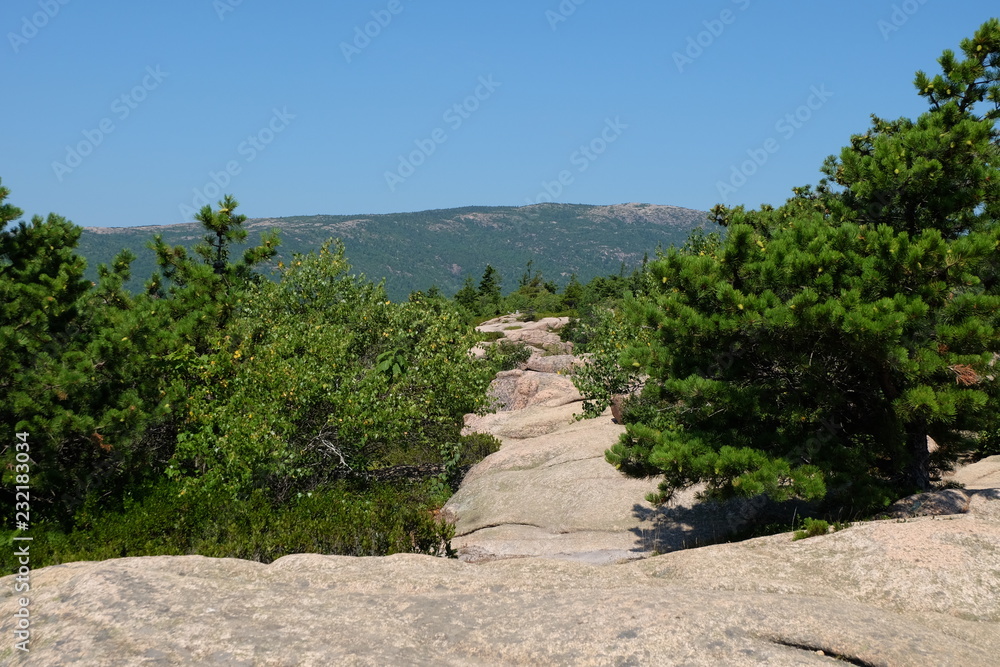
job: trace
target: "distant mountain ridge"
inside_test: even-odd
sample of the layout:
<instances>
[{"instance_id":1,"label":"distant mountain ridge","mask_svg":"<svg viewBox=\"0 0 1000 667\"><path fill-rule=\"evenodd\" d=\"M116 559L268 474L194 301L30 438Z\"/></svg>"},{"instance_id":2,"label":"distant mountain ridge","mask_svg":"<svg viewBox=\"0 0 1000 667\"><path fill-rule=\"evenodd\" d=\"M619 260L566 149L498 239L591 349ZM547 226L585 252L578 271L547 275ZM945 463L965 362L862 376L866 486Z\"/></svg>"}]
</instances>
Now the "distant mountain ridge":
<instances>
[{"instance_id":1,"label":"distant mountain ridge","mask_svg":"<svg viewBox=\"0 0 1000 667\"><path fill-rule=\"evenodd\" d=\"M263 232L277 227L281 236L281 259L318 249L329 237L342 239L354 271L375 280L385 278L390 299L405 299L410 292L436 285L449 296L458 290L467 274L477 281L488 263L503 275L505 291L515 287L528 261L548 279L564 285L573 272L583 283L596 276L617 273L623 264L630 269L640 264L645 254L653 255L657 246L681 245L692 230L705 224L706 212L672 206L632 203L606 206L565 204L540 204L517 207L467 207L407 213L363 215L322 215L248 219L248 242L255 242ZM138 289L156 268L152 251L145 246L158 233L169 244L191 247L203 237L198 222L157 226L84 228L78 251L88 260L88 274L95 277L97 264L109 263L121 248L130 248L139 258L133 265L133 289Z\"/></svg>"}]
</instances>

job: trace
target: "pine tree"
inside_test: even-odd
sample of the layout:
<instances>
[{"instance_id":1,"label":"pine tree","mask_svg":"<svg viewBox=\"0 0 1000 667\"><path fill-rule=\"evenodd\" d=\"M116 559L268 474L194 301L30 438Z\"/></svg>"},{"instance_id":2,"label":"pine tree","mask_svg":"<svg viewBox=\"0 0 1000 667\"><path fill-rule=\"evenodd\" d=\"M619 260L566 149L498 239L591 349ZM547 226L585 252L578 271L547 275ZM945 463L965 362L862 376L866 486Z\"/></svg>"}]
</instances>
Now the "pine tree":
<instances>
[{"instance_id":1,"label":"pine tree","mask_svg":"<svg viewBox=\"0 0 1000 667\"><path fill-rule=\"evenodd\" d=\"M573 273L563 292L562 299L562 303L564 308L572 310L576 309L581 303L583 298L584 292L583 286L579 282L575 273Z\"/></svg>"},{"instance_id":2,"label":"pine tree","mask_svg":"<svg viewBox=\"0 0 1000 667\"><path fill-rule=\"evenodd\" d=\"M478 309L480 315L494 315L498 313L500 308L502 279L498 271L488 264L479 283L478 292L479 302Z\"/></svg>"},{"instance_id":3,"label":"pine tree","mask_svg":"<svg viewBox=\"0 0 1000 667\"><path fill-rule=\"evenodd\" d=\"M959 64L946 52L941 62L951 86L917 121L873 119L872 128L824 165L828 178L816 188L798 188L785 206L755 210L715 208L713 220L729 228L724 240L671 251L649 266L656 292L651 300L633 302L630 313L633 324L655 332L648 346L630 348L622 362L650 376L643 397L658 406L643 423L634 423L606 458L632 475L666 475L653 501L665 502L680 488L706 481L710 498L766 494L777 499L801 497L864 509L879 507L908 491L928 487L932 469L962 450L979 446L976 435L997 428L994 354L1000 353L1000 301L994 279L1000 236L1000 179L993 109L976 117L975 102L997 102L995 89L973 81L995 81L1000 51L1000 25L992 20L961 45L968 58ZM936 462L928 455L928 435L942 446ZM916 85L926 91L926 76L918 72Z\"/></svg>"},{"instance_id":4,"label":"pine tree","mask_svg":"<svg viewBox=\"0 0 1000 667\"><path fill-rule=\"evenodd\" d=\"M36 520L45 519L64 523L92 492L115 484L127 458L127 444L141 426L147 407L135 390L137 377L149 377L147 372L124 377L120 371L128 365L130 339L112 324L111 310L127 311L131 305L120 289L123 274L127 278L129 255L121 255L112 269L102 268L100 287L84 279L85 261L74 251L82 230L57 214L44 217L36 216L0 234L0 389L0 421L12 429L30 434L31 458L36 464L31 476L32 504ZM20 217L21 211L5 204L0 209L4 225ZM0 188L0 202L9 195L7 190ZM13 474L17 468L8 465L4 475ZM14 452L7 448L3 457L9 460Z\"/></svg>"},{"instance_id":5,"label":"pine tree","mask_svg":"<svg viewBox=\"0 0 1000 667\"><path fill-rule=\"evenodd\" d=\"M481 278L478 288L478 293L481 299L492 300L499 299L501 295L501 290L502 280L499 272L490 265L487 265Z\"/></svg>"},{"instance_id":6,"label":"pine tree","mask_svg":"<svg viewBox=\"0 0 1000 667\"><path fill-rule=\"evenodd\" d=\"M162 273L154 274L145 285L148 296L164 301L164 307L173 310L175 331L179 333L184 343L192 345L199 352L207 351L207 338L210 332L225 327L241 300L243 290L260 277L253 272L255 267L275 256L280 242L276 230L264 235L259 245L246 249L239 261L231 262L232 246L246 241L247 232L242 226L246 220L246 216L233 213L239 204L230 194L218 203L218 211L205 205L195 218L207 232L202 242L195 246L194 252L201 258L200 262L189 255L183 246L168 247L159 235L155 236L151 245Z\"/></svg>"},{"instance_id":7,"label":"pine tree","mask_svg":"<svg viewBox=\"0 0 1000 667\"><path fill-rule=\"evenodd\" d=\"M461 289L455 294L454 298L457 303L475 315L477 313L478 293L475 287L472 276L467 276Z\"/></svg>"},{"instance_id":8,"label":"pine tree","mask_svg":"<svg viewBox=\"0 0 1000 667\"><path fill-rule=\"evenodd\" d=\"M535 276L532 272L533 260L529 259L526 265L526 269L519 281L519 288L523 288L528 286L532 283ZM540 284L541 280L539 273L534 283Z\"/></svg>"}]
</instances>

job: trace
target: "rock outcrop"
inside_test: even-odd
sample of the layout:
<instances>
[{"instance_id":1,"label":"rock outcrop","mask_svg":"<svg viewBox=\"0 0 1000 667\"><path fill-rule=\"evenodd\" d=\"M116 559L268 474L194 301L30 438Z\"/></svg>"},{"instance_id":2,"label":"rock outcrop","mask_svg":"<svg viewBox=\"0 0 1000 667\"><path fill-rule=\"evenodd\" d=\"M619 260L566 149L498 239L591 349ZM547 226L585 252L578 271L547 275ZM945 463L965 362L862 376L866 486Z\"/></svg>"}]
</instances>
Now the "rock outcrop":
<instances>
[{"instance_id":1,"label":"rock outcrop","mask_svg":"<svg viewBox=\"0 0 1000 667\"><path fill-rule=\"evenodd\" d=\"M524 558L475 564L408 554L379 558L291 555L269 564L195 556L136 558L74 563L42 569L31 574L31 652L25 655L12 649L16 604L13 575L0 580L0 663L41 667L71 665L424 665L803 665L820 664L993 666L1000 649L1000 502L988 500L955 517L862 523L833 534L793 542L790 533L673 553L625 564L598 567L570 561Z\"/></svg>"},{"instance_id":2,"label":"rock outcrop","mask_svg":"<svg viewBox=\"0 0 1000 667\"><path fill-rule=\"evenodd\" d=\"M944 480L947 484L960 486L963 488L950 488L913 495L898 501L888 508L887 514L894 518L912 518L922 516L941 516L964 514L990 500L1000 500L1000 456L994 456L971 465L961 466L955 471L945 476Z\"/></svg>"},{"instance_id":3,"label":"rock outcrop","mask_svg":"<svg viewBox=\"0 0 1000 667\"><path fill-rule=\"evenodd\" d=\"M694 501L698 488L680 494L670 507L653 507L644 497L656 487L656 481L625 478L605 461L604 452L614 444L625 428L612 421L613 407L597 419L578 421L573 416L582 412L582 398L569 376L583 361L571 355L548 355L536 344L534 354L521 368L500 373L490 388L495 411L487 415L466 415L465 432L487 432L501 439L502 448L472 469L443 512L457 526L453 544L462 559L471 561L530 556L541 556L604 564L647 557L652 554L720 541L747 524L763 508L763 501L736 501L723 505L700 505ZM538 340L551 349L565 318L551 318L520 324L509 316L489 321L479 328L484 331L502 331L510 341Z\"/></svg>"},{"instance_id":4,"label":"rock outcrop","mask_svg":"<svg viewBox=\"0 0 1000 667\"><path fill-rule=\"evenodd\" d=\"M507 315L488 321L477 327L481 331L489 333L494 332L501 332L507 340L524 344L548 354L570 354L573 349L573 344L562 340L556 331L568 323L569 318L565 317L555 318L544 318L540 320L529 322L521 321L521 317L517 315Z\"/></svg>"},{"instance_id":5,"label":"rock outcrop","mask_svg":"<svg viewBox=\"0 0 1000 667\"><path fill-rule=\"evenodd\" d=\"M961 485L968 491L988 491L997 489L1000 485L1000 456L992 456L971 466L964 466L945 476L945 481Z\"/></svg>"}]
</instances>

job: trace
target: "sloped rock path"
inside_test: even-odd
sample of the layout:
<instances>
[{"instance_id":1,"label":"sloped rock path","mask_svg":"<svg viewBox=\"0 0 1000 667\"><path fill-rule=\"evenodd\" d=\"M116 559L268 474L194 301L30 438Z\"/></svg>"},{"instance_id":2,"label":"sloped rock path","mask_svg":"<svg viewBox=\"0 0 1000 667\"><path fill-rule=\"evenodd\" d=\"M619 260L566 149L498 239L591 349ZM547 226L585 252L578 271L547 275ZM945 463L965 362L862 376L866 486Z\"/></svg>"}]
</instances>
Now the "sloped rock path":
<instances>
[{"instance_id":1,"label":"sloped rock path","mask_svg":"<svg viewBox=\"0 0 1000 667\"><path fill-rule=\"evenodd\" d=\"M601 564L632 560L687 547L718 542L747 523L761 505L753 502L733 502L721 507L695 504L696 488L680 495L670 507L656 508L644 499L656 486L657 480L627 479L605 461L604 452L614 444L625 428L613 422L610 408L600 418L578 421L573 416L583 411L582 399L568 375L583 361L569 354L546 356L545 350L571 351L572 346L559 340L558 330L568 322L564 317L524 323L509 315L483 324L480 331L501 331L509 340L522 342L536 349L532 357L518 369L499 374L490 389L499 409L485 416L466 415L466 432L490 433L502 441L502 448L472 469L443 511L456 524L456 537L452 543L463 560L476 561L529 556L549 557Z\"/></svg>"}]
</instances>

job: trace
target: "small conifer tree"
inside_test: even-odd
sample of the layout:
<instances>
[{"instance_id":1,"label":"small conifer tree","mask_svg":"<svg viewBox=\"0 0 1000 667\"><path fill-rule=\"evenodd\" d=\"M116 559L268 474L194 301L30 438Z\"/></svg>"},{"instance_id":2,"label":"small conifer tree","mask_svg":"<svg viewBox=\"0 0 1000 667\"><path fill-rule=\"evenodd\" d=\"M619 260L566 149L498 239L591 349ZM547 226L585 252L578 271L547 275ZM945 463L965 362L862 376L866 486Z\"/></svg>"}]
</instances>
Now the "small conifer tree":
<instances>
[{"instance_id":1,"label":"small conifer tree","mask_svg":"<svg viewBox=\"0 0 1000 667\"><path fill-rule=\"evenodd\" d=\"M801 497L872 510L911 490L928 488L934 466L944 464L947 455L979 446L976 435L997 428L997 373L993 365L1000 348L1000 295L995 277L1000 246L1000 165L994 121L1000 108L1000 22L993 19L962 43L963 61L947 51L940 60L943 72L932 80L918 72L915 84L932 108L915 121L873 119L872 127L824 165L827 177L816 189L800 187L784 206L757 210L715 208L713 220L729 229L725 239L680 251L672 249L650 266L655 295L630 302L631 323L651 332L652 341L628 349L623 364L649 376L643 397L658 406L643 423L631 423L619 443L606 453L609 462L632 475L665 475L652 501L665 502L679 489L704 481L712 498L765 494L776 499ZM941 460L932 462L926 444L929 435L941 445Z\"/></svg>"}]
</instances>

